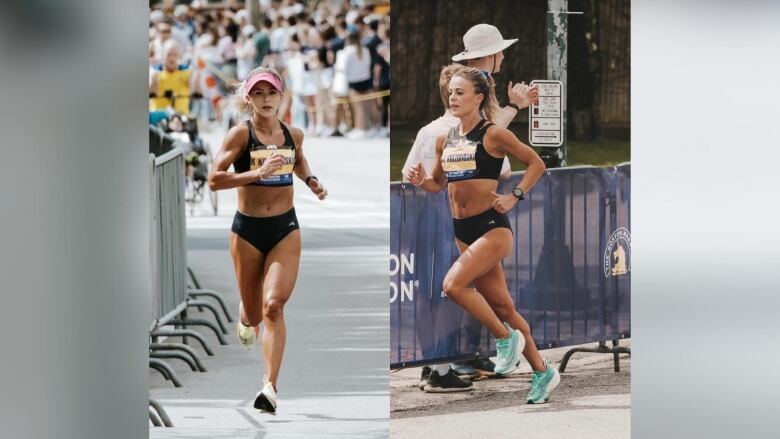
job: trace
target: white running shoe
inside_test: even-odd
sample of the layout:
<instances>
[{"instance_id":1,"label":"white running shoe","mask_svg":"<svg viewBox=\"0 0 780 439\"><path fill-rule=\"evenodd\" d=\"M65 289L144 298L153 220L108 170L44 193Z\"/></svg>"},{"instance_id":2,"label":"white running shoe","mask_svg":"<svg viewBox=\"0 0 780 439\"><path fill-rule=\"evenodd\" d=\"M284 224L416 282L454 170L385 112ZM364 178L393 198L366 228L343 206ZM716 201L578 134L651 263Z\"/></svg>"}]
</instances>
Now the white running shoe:
<instances>
[{"instance_id":1,"label":"white running shoe","mask_svg":"<svg viewBox=\"0 0 780 439\"><path fill-rule=\"evenodd\" d=\"M276 414L277 400L277 395L272 383L269 382L264 375L264 384L263 388L256 396L253 407L263 413L268 413L274 415Z\"/></svg>"},{"instance_id":2,"label":"white running shoe","mask_svg":"<svg viewBox=\"0 0 780 439\"><path fill-rule=\"evenodd\" d=\"M259 337L259 326L252 327L246 326L239 320L237 324L237 336L240 344L248 349L255 345L257 340Z\"/></svg>"}]
</instances>

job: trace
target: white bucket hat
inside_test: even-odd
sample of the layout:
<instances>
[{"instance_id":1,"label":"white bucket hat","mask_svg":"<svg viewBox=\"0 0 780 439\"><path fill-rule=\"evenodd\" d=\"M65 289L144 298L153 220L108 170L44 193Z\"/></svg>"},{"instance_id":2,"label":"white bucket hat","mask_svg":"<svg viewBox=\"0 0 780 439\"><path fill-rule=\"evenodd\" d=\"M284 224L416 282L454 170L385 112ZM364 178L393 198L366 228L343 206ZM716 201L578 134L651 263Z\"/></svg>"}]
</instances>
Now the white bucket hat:
<instances>
[{"instance_id":1,"label":"white bucket hat","mask_svg":"<svg viewBox=\"0 0 780 439\"><path fill-rule=\"evenodd\" d=\"M463 39L465 50L462 52L452 57L452 61L459 61L478 58L498 53L516 42L518 39L513 39L505 40L498 29L494 25L484 24L478 24L472 27L464 34Z\"/></svg>"}]
</instances>

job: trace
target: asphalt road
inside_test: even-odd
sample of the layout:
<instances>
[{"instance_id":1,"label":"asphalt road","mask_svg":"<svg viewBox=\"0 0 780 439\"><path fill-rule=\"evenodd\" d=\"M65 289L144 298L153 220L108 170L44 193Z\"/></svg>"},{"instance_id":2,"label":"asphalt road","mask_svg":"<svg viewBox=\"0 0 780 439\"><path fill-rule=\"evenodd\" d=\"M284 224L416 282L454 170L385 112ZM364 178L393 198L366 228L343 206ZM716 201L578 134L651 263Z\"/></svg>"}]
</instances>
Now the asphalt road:
<instances>
[{"instance_id":1,"label":"asphalt road","mask_svg":"<svg viewBox=\"0 0 780 439\"><path fill-rule=\"evenodd\" d=\"M162 403L176 428L150 428L150 438L295 438L299 437L388 438L389 418L389 313L387 301L389 203L387 165L389 150L388 140L351 141L338 139L307 139L303 145L313 171L329 189L330 197L322 203L296 180L296 209L301 226L303 245L299 278L294 292L285 309L288 340L280 376L278 414L273 416L256 412L251 406L263 376L262 354L259 346L249 351L238 345L230 325L229 346L219 346L214 335L202 330L216 352L214 357L200 356L207 373L191 372L182 361L170 360L185 387L176 389L158 373L150 370L150 396ZM235 317L239 301L226 241L236 204L235 191L221 191L219 195L219 216L210 216L206 204L188 219L188 263L196 272L203 287L220 291ZM206 133L206 139L218 148L219 135ZM196 311L192 317L202 317Z\"/></svg>"}]
</instances>

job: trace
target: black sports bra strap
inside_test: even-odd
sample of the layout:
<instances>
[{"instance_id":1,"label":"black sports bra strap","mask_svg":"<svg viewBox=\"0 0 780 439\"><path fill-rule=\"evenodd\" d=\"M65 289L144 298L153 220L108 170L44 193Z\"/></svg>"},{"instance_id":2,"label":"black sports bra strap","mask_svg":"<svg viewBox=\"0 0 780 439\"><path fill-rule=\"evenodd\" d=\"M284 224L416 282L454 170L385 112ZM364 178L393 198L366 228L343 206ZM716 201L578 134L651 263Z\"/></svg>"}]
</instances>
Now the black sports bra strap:
<instances>
[{"instance_id":1,"label":"black sports bra strap","mask_svg":"<svg viewBox=\"0 0 780 439\"><path fill-rule=\"evenodd\" d=\"M479 133L481 134L487 127L490 123L485 119L484 118L479 121L475 127L468 133L465 134L468 135L472 133Z\"/></svg>"},{"instance_id":2,"label":"black sports bra strap","mask_svg":"<svg viewBox=\"0 0 780 439\"><path fill-rule=\"evenodd\" d=\"M247 119L246 122L249 129L250 137L251 142L255 145L263 145L259 140L257 136L253 126L251 122L251 120Z\"/></svg>"},{"instance_id":3,"label":"black sports bra strap","mask_svg":"<svg viewBox=\"0 0 780 439\"><path fill-rule=\"evenodd\" d=\"M289 145L292 149L296 149L296 146L293 139L291 134L285 124L280 121L280 125L282 129L284 134L285 144L289 143Z\"/></svg>"},{"instance_id":4,"label":"black sports bra strap","mask_svg":"<svg viewBox=\"0 0 780 439\"><path fill-rule=\"evenodd\" d=\"M457 139L461 137L466 137L473 133L477 133L480 132L488 126L493 124L488 122L484 119L481 119L471 130L463 135L460 134L460 128L461 128L460 124L456 125L455 127L451 128L448 134L448 139Z\"/></svg>"}]
</instances>

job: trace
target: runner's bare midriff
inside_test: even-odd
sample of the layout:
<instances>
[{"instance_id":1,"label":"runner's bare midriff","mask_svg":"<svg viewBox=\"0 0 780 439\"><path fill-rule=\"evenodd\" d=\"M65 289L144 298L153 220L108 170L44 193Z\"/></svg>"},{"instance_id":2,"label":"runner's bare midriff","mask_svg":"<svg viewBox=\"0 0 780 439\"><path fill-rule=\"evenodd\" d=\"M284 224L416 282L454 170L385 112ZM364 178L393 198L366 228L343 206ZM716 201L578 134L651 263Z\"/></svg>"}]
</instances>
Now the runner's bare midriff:
<instances>
[{"instance_id":1,"label":"runner's bare midriff","mask_svg":"<svg viewBox=\"0 0 780 439\"><path fill-rule=\"evenodd\" d=\"M481 213L491 208L493 199L491 192L497 190L498 184L497 180L487 179L472 180L453 182L448 183L448 190L452 214L454 218L467 218Z\"/></svg>"},{"instance_id":2,"label":"runner's bare midriff","mask_svg":"<svg viewBox=\"0 0 780 439\"><path fill-rule=\"evenodd\" d=\"M266 217L280 215L290 210L293 206L293 185L280 187L247 185L249 186L238 187L238 210L242 213L248 216L259 217Z\"/></svg>"}]
</instances>

